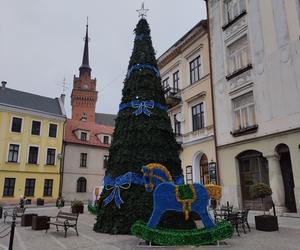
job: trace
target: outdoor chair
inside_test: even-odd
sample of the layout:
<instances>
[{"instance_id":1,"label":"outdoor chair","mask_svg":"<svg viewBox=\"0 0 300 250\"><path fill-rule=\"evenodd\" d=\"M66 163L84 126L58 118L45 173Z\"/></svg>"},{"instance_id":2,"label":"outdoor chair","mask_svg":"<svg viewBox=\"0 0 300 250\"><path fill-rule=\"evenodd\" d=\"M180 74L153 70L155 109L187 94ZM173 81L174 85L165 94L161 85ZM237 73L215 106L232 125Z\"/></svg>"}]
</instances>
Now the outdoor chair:
<instances>
[{"instance_id":1,"label":"outdoor chair","mask_svg":"<svg viewBox=\"0 0 300 250\"><path fill-rule=\"evenodd\" d=\"M25 212L26 208L22 208L17 206L17 208L16 206L13 210L7 211L9 210L4 211L3 215L4 217L4 223L6 222L6 218L9 217L13 218L14 215L17 218L21 218L22 216Z\"/></svg>"}]
</instances>

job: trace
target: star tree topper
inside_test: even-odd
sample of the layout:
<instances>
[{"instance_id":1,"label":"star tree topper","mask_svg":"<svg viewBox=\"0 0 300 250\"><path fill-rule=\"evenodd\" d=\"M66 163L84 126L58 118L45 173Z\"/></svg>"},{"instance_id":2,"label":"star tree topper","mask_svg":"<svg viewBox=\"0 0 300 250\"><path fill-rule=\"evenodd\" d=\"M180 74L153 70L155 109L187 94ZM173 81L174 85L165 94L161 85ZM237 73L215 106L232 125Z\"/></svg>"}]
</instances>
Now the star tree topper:
<instances>
[{"instance_id":1,"label":"star tree topper","mask_svg":"<svg viewBox=\"0 0 300 250\"><path fill-rule=\"evenodd\" d=\"M148 13L149 9L145 9L144 7L144 3L143 1L141 9L137 10L135 10L139 13L139 17L144 18L147 16L147 11Z\"/></svg>"}]
</instances>

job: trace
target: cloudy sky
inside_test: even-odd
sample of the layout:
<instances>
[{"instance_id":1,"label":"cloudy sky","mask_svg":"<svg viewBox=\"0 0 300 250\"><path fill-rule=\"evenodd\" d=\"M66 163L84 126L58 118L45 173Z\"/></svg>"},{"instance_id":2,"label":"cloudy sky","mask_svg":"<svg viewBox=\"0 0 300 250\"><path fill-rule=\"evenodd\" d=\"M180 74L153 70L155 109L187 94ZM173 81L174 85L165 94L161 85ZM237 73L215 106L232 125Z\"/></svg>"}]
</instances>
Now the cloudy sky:
<instances>
[{"instance_id":1,"label":"cloudy sky","mask_svg":"<svg viewBox=\"0 0 300 250\"><path fill-rule=\"evenodd\" d=\"M90 65L92 69L92 76L97 78L98 101L96 111L106 113L116 113L120 101L123 82L133 46L133 30L138 20L136 9L140 8L142 0L25 0L0 0L0 81L7 81L7 87L50 97L58 97L62 92L62 84L64 77L68 88L66 92L66 108L68 116L70 116L70 96L72 88L72 83L74 74L78 75L78 69L81 64L83 51L86 17L89 16L90 56ZM145 7L150 9L147 15L147 19L150 24L153 44L158 56L164 52L199 21L206 18L205 4L203 0L145 0Z\"/></svg>"}]
</instances>

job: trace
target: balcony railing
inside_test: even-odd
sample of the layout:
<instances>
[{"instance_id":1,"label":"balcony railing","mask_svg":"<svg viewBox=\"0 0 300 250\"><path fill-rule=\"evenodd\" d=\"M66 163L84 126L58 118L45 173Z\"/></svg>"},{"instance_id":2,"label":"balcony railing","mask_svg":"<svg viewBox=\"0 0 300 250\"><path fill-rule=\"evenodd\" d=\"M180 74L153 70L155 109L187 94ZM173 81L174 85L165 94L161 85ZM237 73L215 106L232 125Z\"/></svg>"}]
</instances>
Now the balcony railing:
<instances>
[{"instance_id":1,"label":"balcony railing","mask_svg":"<svg viewBox=\"0 0 300 250\"><path fill-rule=\"evenodd\" d=\"M166 100L166 105L167 103L168 108L174 107L175 106L181 102L181 93L180 89L176 88L171 88L170 86L166 86L164 89L165 96Z\"/></svg>"}]
</instances>

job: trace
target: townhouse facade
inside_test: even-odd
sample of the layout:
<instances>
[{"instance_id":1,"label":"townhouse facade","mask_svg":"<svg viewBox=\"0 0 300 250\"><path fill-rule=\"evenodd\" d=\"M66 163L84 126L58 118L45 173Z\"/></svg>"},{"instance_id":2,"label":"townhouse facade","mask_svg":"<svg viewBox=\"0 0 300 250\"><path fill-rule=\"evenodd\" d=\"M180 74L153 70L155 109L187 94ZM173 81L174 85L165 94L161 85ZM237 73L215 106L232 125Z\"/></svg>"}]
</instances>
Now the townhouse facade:
<instances>
[{"instance_id":1,"label":"townhouse facade","mask_svg":"<svg viewBox=\"0 0 300 250\"><path fill-rule=\"evenodd\" d=\"M212 70L217 146L220 178L223 189L223 200L241 208L260 209L259 201L251 198L250 186L256 183L261 182L268 184L273 189L272 199L276 207L277 213L292 212L300 212L300 77L299 73L300 61L299 53L300 49L299 37L300 31L300 4L298 0L207 0L210 35Z\"/></svg>"},{"instance_id":2,"label":"townhouse facade","mask_svg":"<svg viewBox=\"0 0 300 250\"><path fill-rule=\"evenodd\" d=\"M189 31L164 53L158 59L158 66L160 70L162 79L162 84L165 91L166 101L168 108L168 112L177 141L182 146L182 150L180 154L181 161L186 184L194 182L205 184L212 183L217 183L216 162L216 155L214 139L214 132L210 75L209 54L207 24L207 20L202 20Z\"/></svg>"},{"instance_id":3,"label":"townhouse facade","mask_svg":"<svg viewBox=\"0 0 300 250\"><path fill-rule=\"evenodd\" d=\"M54 202L59 195L60 175L60 166L62 155L62 144L64 124L66 119L63 102L65 98L50 98L36 95L12 89L6 87L6 82L3 81L0 90L0 122L1 126L0 135L0 188L1 202L5 204L17 204L21 196L25 196L29 202L35 202L38 198L42 198L46 202Z\"/></svg>"}]
</instances>

